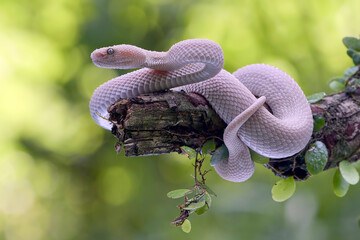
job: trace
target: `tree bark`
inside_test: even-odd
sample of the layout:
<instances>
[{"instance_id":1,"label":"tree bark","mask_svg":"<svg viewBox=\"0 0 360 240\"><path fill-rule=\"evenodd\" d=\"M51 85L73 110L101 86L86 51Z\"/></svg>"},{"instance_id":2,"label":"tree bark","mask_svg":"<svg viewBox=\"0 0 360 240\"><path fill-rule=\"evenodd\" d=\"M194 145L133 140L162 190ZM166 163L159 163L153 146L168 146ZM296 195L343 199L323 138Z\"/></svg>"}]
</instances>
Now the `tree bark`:
<instances>
[{"instance_id":1,"label":"tree bark","mask_svg":"<svg viewBox=\"0 0 360 240\"><path fill-rule=\"evenodd\" d=\"M115 148L120 151L122 143L126 156L132 156L162 154L173 152L181 152L180 147L185 145L198 150L208 138L215 138L220 145L222 137L226 125L203 97L197 94L167 91L158 93L143 95L130 99L123 99L109 106L110 119L114 124L112 132L119 140ZM325 169L337 167L340 161L345 160L352 162L357 161L360 156L360 101L359 72L348 79L346 89L338 93L326 96L318 102L311 105L314 118L324 123L323 127L314 131L311 139L306 147L300 152L291 157L280 159L271 159L265 166L269 168L277 175L283 177L293 176L297 180L304 180L311 176L306 168L305 155L311 144L319 140L326 145L329 155Z\"/></svg>"}]
</instances>

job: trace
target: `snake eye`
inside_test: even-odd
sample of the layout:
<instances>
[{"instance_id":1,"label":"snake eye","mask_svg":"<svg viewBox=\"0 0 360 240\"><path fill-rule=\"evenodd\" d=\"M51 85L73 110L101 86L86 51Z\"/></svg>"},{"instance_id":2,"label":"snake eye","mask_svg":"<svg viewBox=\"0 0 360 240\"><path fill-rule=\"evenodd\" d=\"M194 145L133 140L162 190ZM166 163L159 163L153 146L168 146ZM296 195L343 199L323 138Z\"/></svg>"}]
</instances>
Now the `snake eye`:
<instances>
[{"instance_id":1,"label":"snake eye","mask_svg":"<svg viewBox=\"0 0 360 240\"><path fill-rule=\"evenodd\" d=\"M110 55L114 54L114 52L115 52L113 48L110 48L107 50L107 54Z\"/></svg>"}]
</instances>

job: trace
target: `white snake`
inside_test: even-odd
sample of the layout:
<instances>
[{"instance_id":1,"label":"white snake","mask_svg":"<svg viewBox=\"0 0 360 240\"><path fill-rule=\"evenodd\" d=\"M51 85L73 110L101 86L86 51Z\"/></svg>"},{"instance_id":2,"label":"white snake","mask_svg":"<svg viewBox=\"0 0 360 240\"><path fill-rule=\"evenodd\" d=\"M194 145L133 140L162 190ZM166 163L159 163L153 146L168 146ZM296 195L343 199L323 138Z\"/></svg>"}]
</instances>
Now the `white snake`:
<instances>
[{"instance_id":1,"label":"white snake","mask_svg":"<svg viewBox=\"0 0 360 240\"><path fill-rule=\"evenodd\" d=\"M98 67L123 69L138 68L142 69L117 77L101 85L94 91L90 103L91 116L97 124L106 129L111 129L112 124L99 116L108 117L107 108L113 103L122 98L131 98L144 93L149 93L171 88L197 93L205 97L217 113L228 125L224 132L224 141L229 151L229 158L215 165L216 172L223 178L230 181L239 182L244 181L251 177L254 171L254 164L250 156L249 147L263 156L274 158L282 158L290 156L302 150L307 144L310 139L313 128L313 121L310 106L303 92L294 80L284 72L272 66L263 64L255 64L244 67L231 74L222 69L224 61L223 53L221 47L213 41L202 39L190 39L175 44L166 52L157 52L145 50L131 45L119 45L97 49L91 55L93 63ZM271 109L272 114L262 105L266 102Z\"/></svg>"}]
</instances>

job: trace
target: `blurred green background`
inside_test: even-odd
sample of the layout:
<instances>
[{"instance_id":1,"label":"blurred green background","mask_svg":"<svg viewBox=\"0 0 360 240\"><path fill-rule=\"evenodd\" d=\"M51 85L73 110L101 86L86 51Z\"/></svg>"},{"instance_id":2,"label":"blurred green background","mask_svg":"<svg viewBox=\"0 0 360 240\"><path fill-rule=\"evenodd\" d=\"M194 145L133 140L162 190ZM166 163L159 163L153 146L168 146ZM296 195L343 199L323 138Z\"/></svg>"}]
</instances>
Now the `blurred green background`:
<instances>
[{"instance_id":1,"label":"blurred green background","mask_svg":"<svg viewBox=\"0 0 360 240\"><path fill-rule=\"evenodd\" d=\"M174 154L161 156L128 158L116 154L114 148L115 138L93 122L89 114L88 103L94 89L103 82L125 72L98 68L93 65L89 56L94 49L104 46L126 43L152 50L166 50L174 43L189 38L207 38L218 42L223 48L225 55L225 68L231 72L247 64L262 62L274 65L284 70L294 77L307 95L321 91L331 92L326 83L331 77L340 75L351 63L340 40L345 36L360 36L360 0L299 0L295 1L267 0L202 0L198 1L134 0L31 0L0 0L0 195L0 240L53 240L132 239L136 240L185 239L318 239L359 239L360 191L359 186L351 187L345 198L337 198L332 191L332 169L304 182L298 183L295 195L284 203L276 203L271 198L271 187L278 179L262 166L257 166L255 175L248 182L235 184L223 180L214 173L209 174L208 183L218 195L210 211L204 215L191 217L192 232L187 234L169 224L178 213L176 200L167 199L166 194L170 190L192 186L192 165L186 157Z\"/></svg>"}]
</instances>

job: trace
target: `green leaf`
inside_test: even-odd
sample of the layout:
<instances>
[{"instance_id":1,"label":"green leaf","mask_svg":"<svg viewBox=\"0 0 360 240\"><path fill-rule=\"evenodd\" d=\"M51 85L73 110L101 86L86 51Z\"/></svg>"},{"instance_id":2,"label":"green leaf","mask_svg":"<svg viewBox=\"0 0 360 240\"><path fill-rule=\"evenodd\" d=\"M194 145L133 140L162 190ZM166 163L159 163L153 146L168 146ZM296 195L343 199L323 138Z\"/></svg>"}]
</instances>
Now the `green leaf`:
<instances>
[{"instance_id":1,"label":"green leaf","mask_svg":"<svg viewBox=\"0 0 360 240\"><path fill-rule=\"evenodd\" d=\"M195 213L198 215L201 215L208 211L209 209L209 207L205 204L204 206L196 210L195 209Z\"/></svg>"},{"instance_id":2,"label":"green leaf","mask_svg":"<svg viewBox=\"0 0 360 240\"><path fill-rule=\"evenodd\" d=\"M313 103L319 102L326 94L323 92L319 92L321 93L318 93L311 95L307 97L308 102L312 104Z\"/></svg>"},{"instance_id":3,"label":"green leaf","mask_svg":"<svg viewBox=\"0 0 360 240\"><path fill-rule=\"evenodd\" d=\"M342 161L341 163L340 161L339 167L342 177L350 184L354 185L358 183L359 179L359 174L356 169L350 162L346 161Z\"/></svg>"},{"instance_id":4,"label":"green leaf","mask_svg":"<svg viewBox=\"0 0 360 240\"><path fill-rule=\"evenodd\" d=\"M188 158L191 159L195 159L196 155L196 151L193 149L187 146L182 146L181 149L184 154L187 155Z\"/></svg>"},{"instance_id":5,"label":"green leaf","mask_svg":"<svg viewBox=\"0 0 360 240\"><path fill-rule=\"evenodd\" d=\"M229 153L227 148L224 144L217 148L211 158L210 163L211 166L214 166L221 161L228 158L229 157Z\"/></svg>"},{"instance_id":6,"label":"green leaf","mask_svg":"<svg viewBox=\"0 0 360 240\"><path fill-rule=\"evenodd\" d=\"M216 146L215 140L213 139L209 139L211 140L206 141L203 146L202 149L202 154L207 154L215 150Z\"/></svg>"},{"instance_id":7,"label":"green leaf","mask_svg":"<svg viewBox=\"0 0 360 240\"><path fill-rule=\"evenodd\" d=\"M167 197L174 199L180 198L185 196L187 192L188 193L191 190L187 189L176 189L178 190L174 190L167 193Z\"/></svg>"},{"instance_id":8,"label":"green leaf","mask_svg":"<svg viewBox=\"0 0 360 240\"><path fill-rule=\"evenodd\" d=\"M182 231L186 233L190 233L191 229L191 222L187 219L186 218L181 226L182 230Z\"/></svg>"},{"instance_id":9,"label":"green leaf","mask_svg":"<svg viewBox=\"0 0 360 240\"><path fill-rule=\"evenodd\" d=\"M347 51L348 57L349 55L352 59L354 64L356 65L360 64L360 56L359 52L356 51L352 49L348 49Z\"/></svg>"},{"instance_id":10,"label":"green leaf","mask_svg":"<svg viewBox=\"0 0 360 240\"><path fill-rule=\"evenodd\" d=\"M349 183L345 181L345 180L342 176L339 169L337 169L334 175L333 180L333 190L336 196L341 197L345 196L349 188Z\"/></svg>"},{"instance_id":11,"label":"green leaf","mask_svg":"<svg viewBox=\"0 0 360 240\"><path fill-rule=\"evenodd\" d=\"M359 67L357 66L353 66L348 68L344 71L344 77L349 77L355 74L359 69Z\"/></svg>"},{"instance_id":12,"label":"green leaf","mask_svg":"<svg viewBox=\"0 0 360 240\"><path fill-rule=\"evenodd\" d=\"M211 205L212 200L210 195L209 194L205 194L204 199L205 199L205 203L207 203L202 207L194 211L199 215L202 215L203 214L208 210Z\"/></svg>"},{"instance_id":13,"label":"green leaf","mask_svg":"<svg viewBox=\"0 0 360 240\"><path fill-rule=\"evenodd\" d=\"M250 149L251 159L255 162L261 164L265 164L269 162L269 158L263 156Z\"/></svg>"},{"instance_id":14,"label":"green leaf","mask_svg":"<svg viewBox=\"0 0 360 240\"><path fill-rule=\"evenodd\" d=\"M325 125L325 121L324 117L316 115L313 115L314 122L312 123L314 124L313 131L315 132L321 130Z\"/></svg>"},{"instance_id":15,"label":"green leaf","mask_svg":"<svg viewBox=\"0 0 360 240\"><path fill-rule=\"evenodd\" d=\"M286 179L282 179L275 184L272 188L272 197L274 201L281 202L286 200L291 197L294 193L296 188L296 184L294 178L292 177L290 177Z\"/></svg>"},{"instance_id":16,"label":"green leaf","mask_svg":"<svg viewBox=\"0 0 360 240\"><path fill-rule=\"evenodd\" d=\"M307 170L313 175L317 174L323 171L328 159L328 152L326 147L325 144L320 141L316 141L315 143L311 144L305 155L305 159Z\"/></svg>"},{"instance_id":17,"label":"green leaf","mask_svg":"<svg viewBox=\"0 0 360 240\"><path fill-rule=\"evenodd\" d=\"M204 206L205 205L205 201L203 197L199 202L196 202L192 203L186 207L185 207L182 209L189 210L195 210L200 208Z\"/></svg>"},{"instance_id":18,"label":"green leaf","mask_svg":"<svg viewBox=\"0 0 360 240\"><path fill-rule=\"evenodd\" d=\"M342 40L344 45L348 48L351 49L349 48L356 50L356 51L360 51L360 39L358 39L354 37L344 37Z\"/></svg>"},{"instance_id":19,"label":"green leaf","mask_svg":"<svg viewBox=\"0 0 360 240\"><path fill-rule=\"evenodd\" d=\"M340 91L344 89L345 89L345 78L343 77L334 77L336 78L332 78L329 82L329 86L332 90L336 91Z\"/></svg>"}]
</instances>

